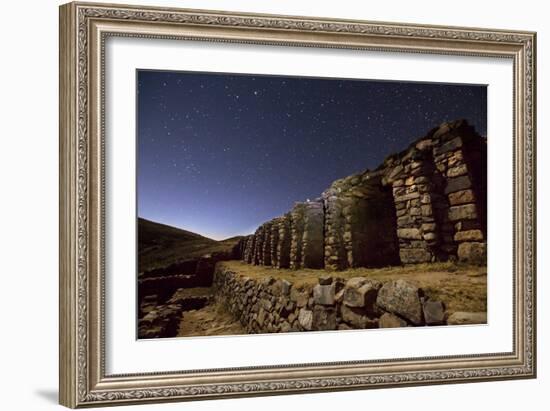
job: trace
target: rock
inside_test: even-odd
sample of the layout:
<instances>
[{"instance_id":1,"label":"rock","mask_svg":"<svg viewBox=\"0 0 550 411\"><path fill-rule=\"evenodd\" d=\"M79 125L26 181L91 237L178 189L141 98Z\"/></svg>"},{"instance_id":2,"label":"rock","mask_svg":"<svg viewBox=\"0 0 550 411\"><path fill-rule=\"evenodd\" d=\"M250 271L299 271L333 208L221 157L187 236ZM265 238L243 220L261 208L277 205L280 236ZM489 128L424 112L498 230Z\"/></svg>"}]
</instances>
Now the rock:
<instances>
[{"instance_id":1,"label":"rock","mask_svg":"<svg viewBox=\"0 0 550 411\"><path fill-rule=\"evenodd\" d=\"M436 237L436 234L433 232L429 232L424 234L423 235L424 240L431 242L431 241L435 241Z\"/></svg>"},{"instance_id":2,"label":"rock","mask_svg":"<svg viewBox=\"0 0 550 411\"><path fill-rule=\"evenodd\" d=\"M334 305L335 301L335 288L334 284L328 285L319 285L319 284L313 287L313 295L314 303L321 305Z\"/></svg>"},{"instance_id":3,"label":"rock","mask_svg":"<svg viewBox=\"0 0 550 411\"><path fill-rule=\"evenodd\" d=\"M338 330L353 330L353 328L348 325L344 323L339 323L337 327Z\"/></svg>"},{"instance_id":4,"label":"rock","mask_svg":"<svg viewBox=\"0 0 550 411\"><path fill-rule=\"evenodd\" d=\"M483 233L479 230L469 230L467 231L458 231L454 236L454 240L458 242L469 241L483 241Z\"/></svg>"},{"instance_id":5,"label":"rock","mask_svg":"<svg viewBox=\"0 0 550 411\"><path fill-rule=\"evenodd\" d=\"M290 293L290 299L295 302L298 307L303 307L307 305L309 296L305 292L301 292L296 289L292 286Z\"/></svg>"},{"instance_id":6,"label":"rock","mask_svg":"<svg viewBox=\"0 0 550 411\"><path fill-rule=\"evenodd\" d=\"M286 304L282 305L282 306L279 311L279 315L284 318L289 317L294 311L296 307L296 303L292 301L288 301Z\"/></svg>"},{"instance_id":7,"label":"rock","mask_svg":"<svg viewBox=\"0 0 550 411\"><path fill-rule=\"evenodd\" d=\"M328 285L332 284L333 280L332 276L328 275L323 275L318 278L319 285Z\"/></svg>"},{"instance_id":8,"label":"rock","mask_svg":"<svg viewBox=\"0 0 550 411\"><path fill-rule=\"evenodd\" d=\"M467 189L471 188L471 181L468 175L447 179L447 185L444 190L445 194L448 194Z\"/></svg>"},{"instance_id":9,"label":"rock","mask_svg":"<svg viewBox=\"0 0 550 411\"><path fill-rule=\"evenodd\" d=\"M263 326L266 319L266 311L262 308L260 308L256 321L257 321L259 326L261 327Z\"/></svg>"},{"instance_id":10,"label":"rock","mask_svg":"<svg viewBox=\"0 0 550 411\"><path fill-rule=\"evenodd\" d=\"M447 322L448 325L455 325L476 324L487 324L487 313L483 312L455 312L448 317Z\"/></svg>"},{"instance_id":11,"label":"rock","mask_svg":"<svg viewBox=\"0 0 550 411\"><path fill-rule=\"evenodd\" d=\"M373 328L377 328L379 322L375 319L372 319L365 315L364 310L359 308L349 307L345 305L341 305L341 316L343 321L350 325L354 328L358 329Z\"/></svg>"},{"instance_id":12,"label":"rock","mask_svg":"<svg viewBox=\"0 0 550 411\"><path fill-rule=\"evenodd\" d=\"M397 230L397 234L398 238L407 239L422 239L421 233L419 229L415 228L400 228L398 229Z\"/></svg>"},{"instance_id":13,"label":"rock","mask_svg":"<svg viewBox=\"0 0 550 411\"><path fill-rule=\"evenodd\" d=\"M396 203L410 200L421 197L419 196L421 195L417 192L414 192L400 196L393 197Z\"/></svg>"},{"instance_id":14,"label":"rock","mask_svg":"<svg viewBox=\"0 0 550 411\"><path fill-rule=\"evenodd\" d=\"M456 177L464 175L468 172L467 168L465 164L462 164L457 166L449 168L447 171L447 176L450 177Z\"/></svg>"},{"instance_id":15,"label":"rock","mask_svg":"<svg viewBox=\"0 0 550 411\"><path fill-rule=\"evenodd\" d=\"M304 329L308 331L312 330L313 320L313 314L311 310L308 310L303 308L299 311L298 320L300 326Z\"/></svg>"},{"instance_id":16,"label":"rock","mask_svg":"<svg viewBox=\"0 0 550 411\"><path fill-rule=\"evenodd\" d=\"M416 263L427 262L431 261L432 256L430 252L425 249L415 248L406 249L402 248L399 252L401 262L406 264L409 263Z\"/></svg>"},{"instance_id":17,"label":"rock","mask_svg":"<svg viewBox=\"0 0 550 411\"><path fill-rule=\"evenodd\" d=\"M422 151L427 149L431 147L432 143L432 141L431 139L427 139L425 140L421 140L416 143L416 147L417 149Z\"/></svg>"},{"instance_id":18,"label":"rock","mask_svg":"<svg viewBox=\"0 0 550 411\"><path fill-rule=\"evenodd\" d=\"M462 190L449 194L448 198L450 206L470 203L472 203L475 201L475 197L473 191L471 190Z\"/></svg>"},{"instance_id":19,"label":"rock","mask_svg":"<svg viewBox=\"0 0 550 411\"><path fill-rule=\"evenodd\" d=\"M440 125L438 129L434 132L433 137L434 139L438 139L442 136L447 133L451 130L450 124L445 122Z\"/></svg>"},{"instance_id":20,"label":"rock","mask_svg":"<svg viewBox=\"0 0 550 411\"><path fill-rule=\"evenodd\" d=\"M438 155L452 151L454 151L461 147L462 147L462 140L459 136L443 144L438 147L434 147L433 151L434 155Z\"/></svg>"},{"instance_id":21,"label":"rock","mask_svg":"<svg viewBox=\"0 0 550 411\"><path fill-rule=\"evenodd\" d=\"M433 213L432 206L429 204L423 204L421 207L421 212L422 216L431 216Z\"/></svg>"},{"instance_id":22,"label":"rock","mask_svg":"<svg viewBox=\"0 0 550 411\"><path fill-rule=\"evenodd\" d=\"M465 205L455 206L451 206L448 211L448 217L450 221L467 220L473 220L478 218L475 204L467 204Z\"/></svg>"},{"instance_id":23,"label":"rock","mask_svg":"<svg viewBox=\"0 0 550 411\"><path fill-rule=\"evenodd\" d=\"M336 330L336 310L331 307L315 306L313 310L312 329L320 331L327 330Z\"/></svg>"},{"instance_id":24,"label":"rock","mask_svg":"<svg viewBox=\"0 0 550 411\"><path fill-rule=\"evenodd\" d=\"M379 319L379 327L382 328L392 328L407 327L407 322L399 317L393 314L389 313L384 313Z\"/></svg>"},{"instance_id":25,"label":"rock","mask_svg":"<svg viewBox=\"0 0 550 411\"><path fill-rule=\"evenodd\" d=\"M459 244L457 254L459 261L464 262L475 264L486 264L487 256L487 246L485 243L477 242L464 242Z\"/></svg>"},{"instance_id":26,"label":"rock","mask_svg":"<svg viewBox=\"0 0 550 411\"><path fill-rule=\"evenodd\" d=\"M281 295L286 296L287 296L290 294L290 290L292 285L289 281L283 279L281 283Z\"/></svg>"},{"instance_id":27,"label":"rock","mask_svg":"<svg viewBox=\"0 0 550 411\"><path fill-rule=\"evenodd\" d=\"M335 302L337 303L341 303L343 300L345 289L343 288L335 294Z\"/></svg>"},{"instance_id":28,"label":"rock","mask_svg":"<svg viewBox=\"0 0 550 411\"><path fill-rule=\"evenodd\" d=\"M396 167L391 170L387 177L387 179L391 181L392 180L396 179L401 173L403 170L403 166L399 165L396 166Z\"/></svg>"},{"instance_id":29,"label":"rock","mask_svg":"<svg viewBox=\"0 0 550 411\"><path fill-rule=\"evenodd\" d=\"M286 321L285 321L281 324L280 328L280 332L290 332L291 330L291 325Z\"/></svg>"},{"instance_id":30,"label":"rock","mask_svg":"<svg viewBox=\"0 0 550 411\"><path fill-rule=\"evenodd\" d=\"M423 232L425 233L428 232L434 232L436 229L436 224L434 223L423 223L421 227Z\"/></svg>"},{"instance_id":31,"label":"rock","mask_svg":"<svg viewBox=\"0 0 550 411\"><path fill-rule=\"evenodd\" d=\"M349 307L365 307L368 311L372 312L375 304L378 292L382 285L380 282L360 277L355 277L348 280L344 288L343 303L344 304Z\"/></svg>"},{"instance_id":32,"label":"rock","mask_svg":"<svg viewBox=\"0 0 550 411\"><path fill-rule=\"evenodd\" d=\"M443 303L439 301L426 301L423 305L424 318L427 325L445 325L445 307Z\"/></svg>"},{"instance_id":33,"label":"rock","mask_svg":"<svg viewBox=\"0 0 550 411\"><path fill-rule=\"evenodd\" d=\"M420 298L424 294L419 288L404 280L396 280L384 284L378 293L377 304L385 310L398 315L406 319L416 325L423 325L423 319L422 306Z\"/></svg>"}]
</instances>

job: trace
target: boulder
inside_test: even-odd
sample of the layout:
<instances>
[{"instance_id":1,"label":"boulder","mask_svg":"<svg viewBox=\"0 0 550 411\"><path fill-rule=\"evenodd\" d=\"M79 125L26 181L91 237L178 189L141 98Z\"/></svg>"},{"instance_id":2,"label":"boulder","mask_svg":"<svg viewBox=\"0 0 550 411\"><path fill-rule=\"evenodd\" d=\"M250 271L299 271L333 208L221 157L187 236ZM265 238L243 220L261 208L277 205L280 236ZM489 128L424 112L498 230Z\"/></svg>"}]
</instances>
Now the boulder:
<instances>
[{"instance_id":1,"label":"boulder","mask_svg":"<svg viewBox=\"0 0 550 411\"><path fill-rule=\"evenodd\" d=\"M422 305L420 299L423 294L422 290L410 283L404 280L398 280L385 283L378 292L377 304L386 311L399 315L415 325L423 325L424 321L423 318Z\"/></svg>"},{"instance_id":2,"label":"boulder","mask_svg":"<svg viewBox=\"0 0 550 411\"><path fill-rule=\"evenodd\" d=\"M423 305L423 312L425 321L427 325L445 325L445 308L444 304L440 301L426 301Z\"/></svg>"},{"instance_id":3,"label":"boulder","mask_svg":"<svg viewBox=\"0 0 550 411\"><path fill-rule=\"evenodd\" d=\"M379 327L382 328L392 328L407 327L407 322L401 318L393 314L389 313L384 313L379 319Z\"/></svg>"},{"instance_id":4,"label":"boulder","mask_svg":"<svg viewBox=\"0 0 550 411\"><path fill-rule=\"evenodd\" d=\"M358 329L373 328L378 328L378 320L369 318L361 308L349 307L345 305L342 305L340 311L341 309L341 314L342 320L354 328Z\"/></svg>"},{"instance_id":5,"label":"boulder","mask_svg":"<svg viewBox=\"0 0 550 411\"><path fill-rule=\"evenodd\" d=\"M315 306L313 310L312 327L313 330L323 331L324 330L335 330L337 325L336 318L336 310L332 307Z\"/></svg>"},{"instance_id":6,"label":"boulder","mask_svg":"<svg viewBox=\"0 0 550 411\"><path fill-rule=\"evenodd\" d=\"M477 324L487 324L487 312L455 312L449 316L447 320L447 325L456 325Z\"/></svg>"},{"instance_id":7,"label":"boulder","mask_svg":"<svg viewBox=\"0 0 550 411\"><path fill-rule=\"evenodd\" d=\"M299 311L298 320L298 321L300 325L303 329L308 331L312 330L313 322L313 314L311 310L308 310L304 308L303 308Z\"/></svg>"},{"instance_id":8,"label":"boulder","mask_svg":"<svg viewBox=\"0 0 550 411\"><path fill-rule=\"evenodd\" d=\"M313 296L315 304L324 305L330 306L335 304L335 284L326 285L322 285L318 284L313 289Z\"/></svg>"},{"instance_id":9,"label":"boulder","mask_svg":"<svg viewBox=\"0 0 550 411\"><path fill-rule=\"evenodd\" d=\"M379 281L371 280L361 277L355 277L348 280L344 288L343 300L343 304L349 307L365 307L366 310L371 312L374 311L374 304L375 304L378 292L382 285Z\"/></svg>"}]
</instances>

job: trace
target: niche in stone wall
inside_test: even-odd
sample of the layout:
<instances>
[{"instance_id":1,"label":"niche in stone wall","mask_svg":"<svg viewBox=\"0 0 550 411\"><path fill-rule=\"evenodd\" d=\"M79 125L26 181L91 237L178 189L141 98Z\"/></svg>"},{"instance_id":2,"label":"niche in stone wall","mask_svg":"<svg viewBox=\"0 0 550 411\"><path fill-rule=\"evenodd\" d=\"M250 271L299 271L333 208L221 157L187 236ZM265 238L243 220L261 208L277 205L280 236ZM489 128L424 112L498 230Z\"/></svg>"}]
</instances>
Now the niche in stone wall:
<instances>
[{"instance_id":1,"label":"niche in stone wall","mask_svg":"<svg viewBox=\"0 0 550 411\"><path fill-rule=\"evenodd\" d=\"M347 252L348 267L372 267L399 264L399 255L396 231L396 219L395 208L391 189L381 186L379 178L373 178L371 182L353 188L344 196L343 201L344 206L343 211L345 222L344 238Z\"/></svg>"}]
</instances>

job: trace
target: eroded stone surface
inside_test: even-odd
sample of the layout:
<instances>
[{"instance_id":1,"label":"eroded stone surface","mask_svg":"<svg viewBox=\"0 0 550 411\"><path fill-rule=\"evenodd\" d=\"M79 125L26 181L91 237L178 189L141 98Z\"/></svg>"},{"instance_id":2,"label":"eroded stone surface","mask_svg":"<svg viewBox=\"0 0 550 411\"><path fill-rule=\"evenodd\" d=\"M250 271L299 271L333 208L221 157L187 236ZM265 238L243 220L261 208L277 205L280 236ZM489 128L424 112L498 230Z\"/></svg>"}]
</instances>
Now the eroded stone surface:
<instances>
[{"instance_id":1,"label":"eroded stone surface","mask_svg":"<svg viewBox=\"0 0 550 411\"><path fill-rule=\"evenodd\" d=\"M422 325L424 321L423 318L422 305L420 300L421 292L419 288L404 280L398 280L385 283L378 292L377 304L385 310L398 315L406 319L416 325Z\"/></svg>"}]
</instances>

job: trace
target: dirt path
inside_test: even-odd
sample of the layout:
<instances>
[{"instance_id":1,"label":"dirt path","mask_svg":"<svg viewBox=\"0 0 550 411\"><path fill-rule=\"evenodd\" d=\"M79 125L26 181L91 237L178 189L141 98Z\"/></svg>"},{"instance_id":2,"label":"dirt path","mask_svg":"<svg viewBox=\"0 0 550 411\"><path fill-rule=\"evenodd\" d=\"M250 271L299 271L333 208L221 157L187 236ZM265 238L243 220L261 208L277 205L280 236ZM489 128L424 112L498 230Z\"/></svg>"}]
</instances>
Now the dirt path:
<instances>
[{"instance_id":1,"label":"dirt path","mask_svg":"<svg viewBox=\"0 0 550 411\"><path fill-rule=\"evenodd\" d=\"M178 333L178 337L194 336L229 335L247 334L241 324L233 318L231 314L224 309L219 305L214 303L207 305L203 308L196 310L185 311L182 316Z\"/></svg>"}]
</instances>

